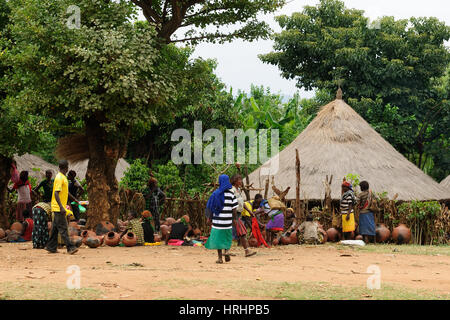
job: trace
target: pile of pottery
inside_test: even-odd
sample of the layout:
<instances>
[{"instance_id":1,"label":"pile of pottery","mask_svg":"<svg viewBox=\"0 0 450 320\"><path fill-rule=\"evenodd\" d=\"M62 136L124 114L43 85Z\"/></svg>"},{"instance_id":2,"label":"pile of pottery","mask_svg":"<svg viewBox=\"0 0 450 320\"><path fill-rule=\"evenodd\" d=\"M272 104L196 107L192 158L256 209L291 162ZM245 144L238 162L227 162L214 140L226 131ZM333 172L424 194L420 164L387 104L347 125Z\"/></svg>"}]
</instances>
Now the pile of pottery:
<instances>
[{"instance_id":1,"label":"pile of pottery","mask_svg":"<svg viewBox=\"0 0 450 320\"><path fill-rule=\"evenodd\" d=\"M0 240L2 240L2 242L9 241L15 241L19 238L22 233L23 229L23 227L22 223L18 222L14 222L10 227L10 229L3 230L5 229L0 228Z\"/></svg>"},{"instance_id":2,"label":"pile of pottery","mask_svg":"<svg viewBox=\"0 0 450 320\"><path fill-rule=\"evenodd\" d=\"M411 239L411 230L404 224L400 224L395 228L393 230L392 234L385 224L381 223L376 225L376 243L386 243L390 240L397 244L408 244ZM333 242L338 242L344 238L336 228L331 228L327 230L328 241ZM355 232L352 232L351 239L359 240L363 240L363 237Z\"/></svg>"}]
</instances>

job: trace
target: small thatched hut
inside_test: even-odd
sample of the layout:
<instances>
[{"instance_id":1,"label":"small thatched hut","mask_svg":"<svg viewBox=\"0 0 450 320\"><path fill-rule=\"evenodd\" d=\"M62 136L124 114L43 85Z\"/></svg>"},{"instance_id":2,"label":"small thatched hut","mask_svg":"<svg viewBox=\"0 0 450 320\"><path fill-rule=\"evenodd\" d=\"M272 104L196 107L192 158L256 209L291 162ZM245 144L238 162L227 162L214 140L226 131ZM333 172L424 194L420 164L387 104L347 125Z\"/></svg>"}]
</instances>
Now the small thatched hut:
<instances>
[{"instance_id":1,"label":"small thatched hut","mask_svg":"<svg viewBox=\"0 0 450 320\"><path fill-rule=\"evenodd\" d=\"M356 112L342 100L342 93L338 94L337 99L321 108L317 116L303 132L288 146L277 155L249 175L250 181L254 187L264 188L266 178L270 175L270 182L274 177L275 185L280 189L284 189L289 186L291 187L286 199L295 199L296 185L296 174L295 170L296 148L299 152L301 165L301 180L300 195L301 199L320 200L324 198L325 190L323 182L326 176L334 176L331 188L331 197L335 200L340 198L340 187L343 177L350 173L360 175L361 179L369 182L371 189L375 192L387 192L390 198L398 193L398 200L408 201L413 200L440 200L450 198L450 190L446 190L397 151L385 140ZM278 171L272 169L277 168L275 163L278 159ZM261 168L263 167L266 175L262 175ZM274 194L269 187L269 196Z\"/></svg>"},{"instance_id":2,"label":"small thatched hut","mask_svg":"<svg viewBox=\"0 0 450 320\"><path fill-rule=\"evenodd\" d=\"M58 168L57 166L47 162L38 156L27 153L21 156L15 156L14 159L16 161L19 172L25 170L29 172L29 176L36 178L38 182L45 178L45 171L50 169L53 173L53 178L58 172Z\"/></svg>"},{"instance_id":3,"label":"small thatched hut","mask_svg":"<svg viewBox=\"0 0 450 320\"><path fill-rule=\"evenodd\" d=\"M74 170L77 174L77 178L81 180L85 178L87 170L88 162L90 160L84 160L82 161L74 163L70 162L69 163L69 170ZM130 165L127 161L123 159L119 159L117 163L117 165L115 173L116 178L119 182L124 176L125 172L130 166Z\"/></svg>"},{"instance_id":4,"label":"small thatched hut","mask_svg":"<svg viewBox=\"0 0 450 320\"><path fill-rule=\"evenodd\" d=\"M35 177L39 181L45 178L45 170L52 170L54 178L58 172L58 166L47 162L38 156L30 154L26 154L21 156L17 156L14 158L17 163L17 167L19 171L26 170L28 171L30 176ZM69 170L74 170L77 174L77 179L82 180L84 179L87 171L88 160L84 160L76 163L69 162ZM120 159L117 165L115 174L118 181L120 181L123 177L125 172L130 166L124 159Z\"/></svg>"},{"instance_id":5,"label":"small thatched hut","mask_svg":"<svg viewBox=\"0 0 450 320\"><path fill-rule=\"evenodd\" d=\"M450 174L448 177L441 181L440 185L445 189L449 191L450 191Z\"/></svg>"}]
</instances>

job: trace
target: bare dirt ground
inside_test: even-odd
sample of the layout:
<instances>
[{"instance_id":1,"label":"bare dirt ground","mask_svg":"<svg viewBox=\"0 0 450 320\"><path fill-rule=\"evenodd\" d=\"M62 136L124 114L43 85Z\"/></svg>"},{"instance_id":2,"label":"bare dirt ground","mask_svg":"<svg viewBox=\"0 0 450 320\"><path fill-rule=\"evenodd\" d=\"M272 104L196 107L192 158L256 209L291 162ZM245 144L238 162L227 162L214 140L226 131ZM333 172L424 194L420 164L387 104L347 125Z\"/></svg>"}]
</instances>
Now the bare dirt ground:
<instances>
[{"instance_id":1,"label":"bare dirt ground","mask_svg":"<svg viewBox=\"0 0 450 320\"><path fill-rule=\"evenodd\" d=\"M370 274L365 273L369 265L377 265L381 271L382 288L396 288L394 294L405 293L404 298L418 298L407 294L418 291L432 294L431 298L450 298L450 254L420 255L403 254L390 249L385 253L364 251L332 244L320 246L287 246L255 249L257 256L245 258L242 247L233 247L231 251L237 254L230 262L220 265L216 264L217 254L202 247L149 246L128 248L118 247L113 248L104 246L94 249L82 246L76 255L68 255L64 249L59 249L59 254L49 254L43 250L32 249L32 243L7 244L3 242L0 246L0 298L7 299L83 299L255 299L289 298L293 299L316 298L342 299L349 298L363 299L373 297L366 292L366 282ZM69 276L66 271L70 265L79 265L81 272L81 288L86 289L85 295L72 296L66 289L66 282ZM357 296L346 294L353 290L359 291ZM48 285L52 285L53 291L46 292ZM389 294L378 298L390 298ZM317 296L317 291L321 291L323 295ZM22 291L14 292L20 286ZM305 287L305 295L300 294Z\"/></svg>"}]
</instances>

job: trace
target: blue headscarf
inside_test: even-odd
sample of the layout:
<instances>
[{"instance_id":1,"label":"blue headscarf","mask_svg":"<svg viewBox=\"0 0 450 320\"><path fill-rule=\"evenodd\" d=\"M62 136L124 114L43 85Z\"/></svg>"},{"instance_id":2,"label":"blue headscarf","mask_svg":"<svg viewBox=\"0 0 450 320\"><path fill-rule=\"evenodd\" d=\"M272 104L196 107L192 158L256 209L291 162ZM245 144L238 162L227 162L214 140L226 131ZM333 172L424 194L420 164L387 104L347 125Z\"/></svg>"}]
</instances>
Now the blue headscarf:
<instances>
[{"instance_id":1,"label":"blue headscarf","mask_svg":"<svg viewBox=\"0 0 450 320\"><path fill-rule=\"evenodd\" d=\"M224 192L232 188L228 175L223 174L219 178L219 188L213 192L209 199L207 203L207 209L208 209L212 212L214 216L217 216L223 210L225 199Z\"/></svg>"}]
</instances>

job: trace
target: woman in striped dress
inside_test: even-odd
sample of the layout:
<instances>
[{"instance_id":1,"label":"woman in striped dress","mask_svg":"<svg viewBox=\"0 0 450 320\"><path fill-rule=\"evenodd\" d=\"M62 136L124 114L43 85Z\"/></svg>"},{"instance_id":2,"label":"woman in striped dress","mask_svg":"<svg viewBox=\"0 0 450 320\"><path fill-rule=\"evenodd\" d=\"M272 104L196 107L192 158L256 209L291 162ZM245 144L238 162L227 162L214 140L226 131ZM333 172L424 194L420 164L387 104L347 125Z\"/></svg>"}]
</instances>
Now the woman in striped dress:
<instances>
[{"instance_id":1,"label":"woman in striped dress","mask_svg":"<svg viewBox=\"0 0 450 320\"><path fill-rule=\"evenodd\" d=\"M232 186L227 175L221 175L219 178L219 188L213 192L207 203L207 207L212 213L212 226L211 233L205 245L206 249L217 250L218 254L218 259L216 263L222 264L223 262L222 258L223 254L222 250L229 250L232 243L232 224L236 219L238 203L232 189L231 191ZM229 255L225 254L225 261L228 263L231 259Z\"/></svg>"}]
</instances>

